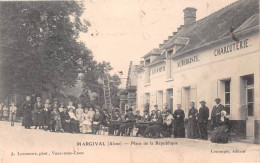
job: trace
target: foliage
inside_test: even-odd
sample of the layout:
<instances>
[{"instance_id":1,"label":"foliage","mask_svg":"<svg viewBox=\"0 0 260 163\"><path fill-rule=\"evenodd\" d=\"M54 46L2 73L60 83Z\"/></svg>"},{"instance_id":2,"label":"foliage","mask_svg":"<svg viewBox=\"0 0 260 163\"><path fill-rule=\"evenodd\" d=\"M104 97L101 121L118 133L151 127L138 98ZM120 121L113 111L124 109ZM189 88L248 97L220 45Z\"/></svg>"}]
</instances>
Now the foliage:
<instances>
[{"instance_id":1,"label":"foliage","mask_svg":"<svg viewBox=\"0 0 260 163\"><path fill-rule=\"evenodd\" d=\"M53 2L47 1L41 1L33 2L1 2L0 5L1 10L0 19L1 24L0 29L1 37L0 41L1 49L1 73L1 94L7 96L12 93L27 92L32 93L44 91L54 93L66 87L73 87L78 77L78 73L84 70L88 70L88 65L94 62L90 50L87 49L83 43L77 41L80 32L87 32L87 21L82 21L80 17L84 10L83 5L78 2L72 1L57 1Z\"/></svg>"}]
</instances>

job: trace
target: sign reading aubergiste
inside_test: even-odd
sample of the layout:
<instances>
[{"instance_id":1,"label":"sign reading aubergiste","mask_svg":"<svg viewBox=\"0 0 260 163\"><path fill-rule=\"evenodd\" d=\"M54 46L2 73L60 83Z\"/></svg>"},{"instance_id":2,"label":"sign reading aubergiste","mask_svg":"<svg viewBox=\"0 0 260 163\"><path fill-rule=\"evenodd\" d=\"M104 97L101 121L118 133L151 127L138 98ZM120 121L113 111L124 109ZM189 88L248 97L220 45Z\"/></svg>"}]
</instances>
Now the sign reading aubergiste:
<instances>
[{"instance_id":1,"label":"sign reading aubergiste","mask_svg":"<svg viewBox=\"0 0 260 163\"><path fill-rule=\"evenodd\" d=\"M199 60L199 56L197 55L195 56L194 56L187 58L181 60L177 62L178 67L180 67L194 62L198 62Z\"/></svg>"},{"instance_id":2,"label":"sign reading aubergiste","mask_svg":"<svg viewBox=\"0 0 260 163\"><path fill-rule=\"evenodd\" d=\"M214 56L218 56L223 54L230 53L234 51L239 50L246 48L250 47L249 46L248 41L248 39L243 39L245 40L242 40L236 43L237 42L229 44L221 47L214 50Z\"/></svg>"}]
</instances>

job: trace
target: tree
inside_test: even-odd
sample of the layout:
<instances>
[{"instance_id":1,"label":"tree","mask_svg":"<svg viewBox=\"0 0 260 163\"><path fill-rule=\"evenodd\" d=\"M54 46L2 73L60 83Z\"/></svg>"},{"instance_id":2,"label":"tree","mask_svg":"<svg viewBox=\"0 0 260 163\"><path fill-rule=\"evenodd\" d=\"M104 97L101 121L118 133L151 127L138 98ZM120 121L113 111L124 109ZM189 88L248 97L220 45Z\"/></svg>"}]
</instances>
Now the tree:
<instances>
[{"instance_id":1,"label":"tree","mask_svg":"<svg viewBox=\"0 0 260 163\"><path fill-rule=\"evenodd\" d=\"M84 77L82 80L84 84L83 86L84 90L84 92L88 92L90 91L96 94L95 98L92 104L92 105L96 105L102 108L104 105L104 95L103 84L98 82L99 77L100 78L104 78L107 75L109 79L110 83L111 101L113 106L115 107L119 107L120 102L120 98L118 94L118 88L121 83L121 81L118 75L115 74L111 76L109 73L112 69L112 68L109 62L104 62L104 61L100 63L94 62L92 63L89 68L92 68L92 71L88 71L84 72Z\"/></svg>"},{"instance_id":2,"label":"tree","mask_svg":"<svg viewBox=\"0 0 260 163\"><path fill-rule=\"evenodd\" d=\"M0 24L1 22L0 31L1 36L0 43L0 50L1 63L0 61L1 89L2 95L7 96L12 93L23 92L35 93L36 92L48 92L52 94L61 90L67 87L73 87L78 77L78 73L92 71L93 67L96 63L93 59L91 52L83 43L77 41L80 32L87 32L88 22L80 19L80 17L84 10L84 6L78 2L72 1L54 1L56 2L44 1L28 2L24 2L0 2Z\"/></svg>"}]
</instances>

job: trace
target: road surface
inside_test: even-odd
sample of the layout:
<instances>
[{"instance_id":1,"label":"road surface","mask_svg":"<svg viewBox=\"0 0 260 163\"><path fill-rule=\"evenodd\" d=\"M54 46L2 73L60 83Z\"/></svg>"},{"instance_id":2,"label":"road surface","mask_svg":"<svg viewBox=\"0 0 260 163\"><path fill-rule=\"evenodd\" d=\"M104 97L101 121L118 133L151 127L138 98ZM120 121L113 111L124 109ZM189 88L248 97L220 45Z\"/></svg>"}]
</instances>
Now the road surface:
<instances>
[{"instance_id":1,"label":"road surface","mask_svg":"<svg viewBox=\"0 0 260 163\"><path fill-rule=\"evenodd\" d=\"M34 162L38 163L59 162L67 162L71 163L88 162L92 163L99 162L115 162L126 163L139 162L144 163L148 162L150 163L154 162L158 163L167 162L206 162L215 160L215 162L228 161L238 162L239 161L248 162L253 161L255 162L260 161L260 145L236 142L232 142L227 144L214 144L209 141L194 140L183 138L166 138L156 139L137 137L123 137L103 135L82 134L60 133L49 132L37 129L24 129L20 123L15 123L15 127L11 127L9 122L0 121L0 141L1 163L10 163L24 162L29 163Z\"/></svg>"}]
</instances>

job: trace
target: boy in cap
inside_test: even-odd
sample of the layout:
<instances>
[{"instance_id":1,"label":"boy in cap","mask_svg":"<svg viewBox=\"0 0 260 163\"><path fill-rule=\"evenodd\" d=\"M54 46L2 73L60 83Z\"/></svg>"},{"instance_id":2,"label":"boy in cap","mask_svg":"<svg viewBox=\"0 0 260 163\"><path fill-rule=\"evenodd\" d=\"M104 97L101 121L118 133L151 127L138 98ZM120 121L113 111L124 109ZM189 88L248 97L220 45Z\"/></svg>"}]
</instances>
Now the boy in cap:
<instances>
[{"instance_id":1,"label":"boy in cap","mask_svg":"<svg viewBox=\"0 0 260 163\"><path fill-rule=\"evenodd\" d=\"M200 101L201 106L199 110L198 116L198 120L200 133L200 138L204 140L207 140L208 138L207 128L208 124L209 113L209 109L206 105L206 103L203 99L202 101Z\"/></svg>"}]
</instances>

